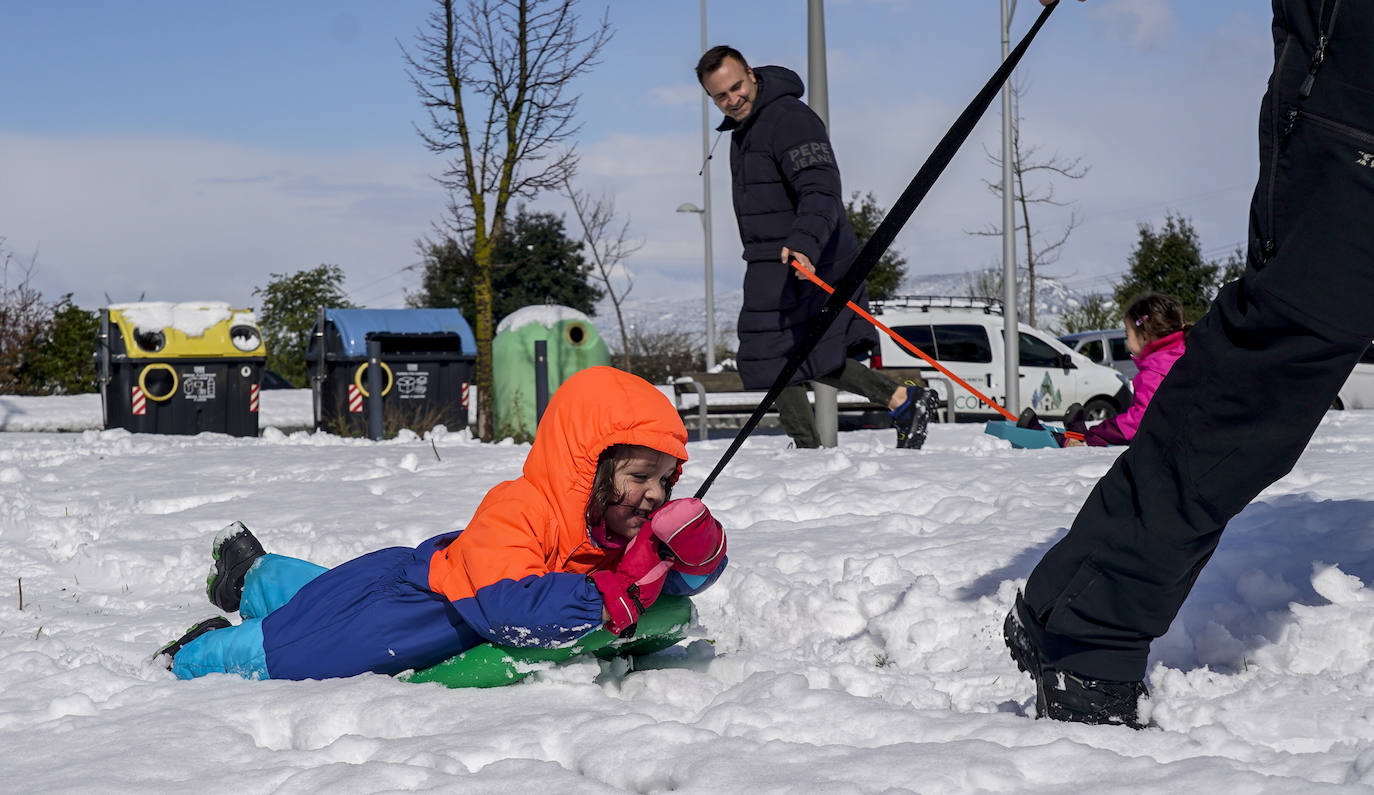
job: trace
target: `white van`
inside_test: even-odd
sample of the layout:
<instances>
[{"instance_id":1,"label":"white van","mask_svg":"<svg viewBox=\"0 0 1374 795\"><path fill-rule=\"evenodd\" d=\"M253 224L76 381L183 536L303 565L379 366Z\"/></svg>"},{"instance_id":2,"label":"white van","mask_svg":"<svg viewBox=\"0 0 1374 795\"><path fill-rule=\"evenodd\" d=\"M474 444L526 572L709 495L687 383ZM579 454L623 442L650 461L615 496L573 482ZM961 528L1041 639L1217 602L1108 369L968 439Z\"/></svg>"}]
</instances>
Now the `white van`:
<instances>
[{"instance_id":1,"label":"white van","mask_svg":"<svg viewBox=\"0 0 1374 795\"><path fill-rule=\"evenodd\" d=\"M994 401L1005 404L1004 321L1000 302L954 297L902 296L872 303L871 308L877 319ZM1020 396L1022 407L1032 407L1041 418L1062 419L1066 408L1081 403L1089 420L1104 420L1126 409L1132 400L1129 380L1113 368L1100 365L1069 349L1052 336L1024 324L1019 324ZM873 364L885 370L916 369L946 398L948 378L880 332L880 361ZM953 384L953 407L958 418L999 419L1001 415L957 384ZM900 380L901 372L889 373Z\"/></svg>"}]
</instances>

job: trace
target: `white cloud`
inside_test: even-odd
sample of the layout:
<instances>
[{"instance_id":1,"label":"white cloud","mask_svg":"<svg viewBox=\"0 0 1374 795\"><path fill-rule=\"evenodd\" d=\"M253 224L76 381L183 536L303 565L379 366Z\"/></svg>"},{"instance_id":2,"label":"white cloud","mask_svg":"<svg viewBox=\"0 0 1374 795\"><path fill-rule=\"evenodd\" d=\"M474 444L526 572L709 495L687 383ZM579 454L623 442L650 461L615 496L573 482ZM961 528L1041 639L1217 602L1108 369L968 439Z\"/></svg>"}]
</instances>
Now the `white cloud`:
<instances>
[{"instance_id":1,"label":"white cloud","mask_svg":"<svg viewBox=\"0 0 1374 795\"><path fill-rule=\"evenodd\" d=\"M106 300L223 300L250 306L252 288L264 286L271 273L288 273L327 262L342 266L351 285L374 281L415 261L413 242L442 211L442 193L424 173L434 165L419 157L411 161L362 153L331 155L265 151L209 141L162 138L43 137L0 135L0 171L6 174L9 189L0 194L0 213L10 245L17 250L41 249L35 281L46 297L73 291L77 304L94 308Z\"/></svg>"},{"instance_id":2,"label":"white cloud","mask_svg":"<svg viewBox=\"0 0 1374 795\"><path fill-rule=\"evenodd\" d=\"M645 244L624 265L634 276L633 296L640 298L680 295L703 296L704 236L700 215L676 212L677 207L687 202L702 206L701 138L699 129L670 134L642 135L619 133L580 146L581 159L576 186L584 192L613 195L619 217L631 221L630 236ZM713 270L718 291L737 288L743 276L737 227L731 209L727 136L721 140L712 163L712 206ZM565 214L568 234L581 233L566 201L560 197L546 196L536 203L539 208Z\"/></svg>"},{"instance_id":3,"label":"white cloud","mask_svg":"<svg viewBox=\"0 0 1374 795\"><path fill-rule=\"evenodd\" d=\"M654 102L660 105L678 107L685 106L689 107L699 105L703 97L703 91L700 85L688 82L677 84L657 86L650 90L650 95Z\"/></svg>"},{"instance_id":4,"label":"white cloud","mask_svg":"<svg viewBox=\"0 0 1374 795\"><path fill-rule=\"evenodd\" d=\"M1105 23L1111 35L1118 40L1127 42L1137 50L1149 52L1162 48L1174 34L1179 24L1170 0L1114 0L1094 5L1091 12Z\"/></svg>"}]
</instances>

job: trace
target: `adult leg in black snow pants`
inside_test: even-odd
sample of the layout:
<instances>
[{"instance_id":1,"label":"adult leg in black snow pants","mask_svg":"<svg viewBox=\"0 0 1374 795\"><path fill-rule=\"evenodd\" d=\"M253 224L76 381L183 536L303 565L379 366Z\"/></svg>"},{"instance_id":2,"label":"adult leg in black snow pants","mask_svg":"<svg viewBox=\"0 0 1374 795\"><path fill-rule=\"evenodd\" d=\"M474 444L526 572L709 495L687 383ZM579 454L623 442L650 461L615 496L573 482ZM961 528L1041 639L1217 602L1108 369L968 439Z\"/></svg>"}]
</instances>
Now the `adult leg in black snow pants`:
<instances>
[{"instance_id":1,"label":"adult leg in black snow pants","mask_svg":"<svg viewBox=\"0 0 1374 795\"><path fill-rule=\"evenodd\" d=\"M1374 332L1374 74L1368 56L1374 49L1374 4L1331 0L1275 0L1276 66L1260 111L1261 174L1251 209L1247 271L1242 279L1225 287L1187 340L1187 348L1154 397L1133 442L1093 490L1065 538L1049 550L1030 575L1018 615L1046 665L1094 679L1143 681L1151 640L1165 633L1215 548L1228 521L1264 488L1290 471ZM1330 43L1305 99L1300 90L1311 72L1319 31L1330 25Z\"/></svg>"}]
</instances>

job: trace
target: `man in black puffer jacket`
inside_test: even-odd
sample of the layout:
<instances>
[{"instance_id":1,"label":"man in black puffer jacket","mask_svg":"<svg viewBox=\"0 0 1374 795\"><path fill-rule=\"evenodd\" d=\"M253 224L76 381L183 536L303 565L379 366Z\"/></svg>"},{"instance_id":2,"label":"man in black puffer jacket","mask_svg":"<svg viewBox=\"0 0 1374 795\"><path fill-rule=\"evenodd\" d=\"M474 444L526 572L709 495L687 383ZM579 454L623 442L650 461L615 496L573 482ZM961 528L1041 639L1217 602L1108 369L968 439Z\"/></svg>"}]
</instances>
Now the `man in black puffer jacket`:
<instances>
[{"instance_id":1,"label":"man in black puffer jacket","mask_svg":"<svg viewBox=\"0 0 1374 795\"><path fill-rule=\"evenodd\" d=\"M800 98L804 89L799 76L784 67L768 66L751 69L740 52L722 45L705 52L695 69L700 83L727 118L718 129L731 131L732 194L747 266L739 325L738 369L746 389L769 389L829 295L793 272L791 258L830 284L839 282L853 262L860 248L845 212L840 174L823 122ZM803 381L817 381L867 397L892 411L899 447L920 448L936 395L922 383L906 387L852 359L877 349L876 330L847 308L842 312L777 399L780 422L799 448L820 446ZM867 304L863 290L854 303Z\"/></svg>"}]
</instances>

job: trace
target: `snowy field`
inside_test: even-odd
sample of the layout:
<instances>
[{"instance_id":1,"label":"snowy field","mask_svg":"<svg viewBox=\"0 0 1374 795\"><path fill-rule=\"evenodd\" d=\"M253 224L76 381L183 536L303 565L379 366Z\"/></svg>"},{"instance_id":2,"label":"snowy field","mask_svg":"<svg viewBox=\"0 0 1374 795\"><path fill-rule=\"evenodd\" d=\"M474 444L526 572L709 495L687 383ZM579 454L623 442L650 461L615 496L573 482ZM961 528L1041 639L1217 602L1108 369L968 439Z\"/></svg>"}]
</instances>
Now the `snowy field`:
<instances>
[{"instance_id":1,"label":"snowy field","mask_svg":"<svg viewBox=\"0 0 1374 795\"><path fill-rule=\"evenodd\" d=\"M100 395L86 394L44 397L14 396L0 396L0 432L65 431L100 430L104 427ZM274 389L260 391L260 428L275 427L284 430L296 430L313 427L313 411L312 394L309 389Z\"/></svg>"},{"instance_id":2,"label":"snowy field","mask_svg":"<svg viewBox=\"0 0 1374 795\"><path fill-rule=\"evenodd\" d=\"M837 450L787 451L785 436L758 437L745 445L706 498L730 533L730 569L696 604L699 616L688 643L635 664L575 662L498 690L452 690L373 676L317 682L247 681L222 675L181 682L148 660L154 649L214 611L203 594L211 538L226 522L241 519L274 551L333 565L385 545L409 545L465 523L488 487L518 474L527 446L477 444L463 431L373 443L274 428L309 423L308 393L264 393L262 438L163 437L106 431L0 433L0 791L123 793L622 792L770 793L1133 792L1288 793L1368 791L1374 783L1374 589L1374 439L1374 412L1331 412L1296 469L1237 517L1170 634L1156 644L1150 672L1155 726L1141 732L1033 720L1033 687L1006 656L999 627L1018 587L1117 453L1110 449L1018 451L972 425L936 426L924 451L895 451L890 431L845 433ZM53 430L84 421L78 398L0 400L0 426ZM690 495L729 442L694 443L678 496Z\"/></svg>"}]
</instances>

